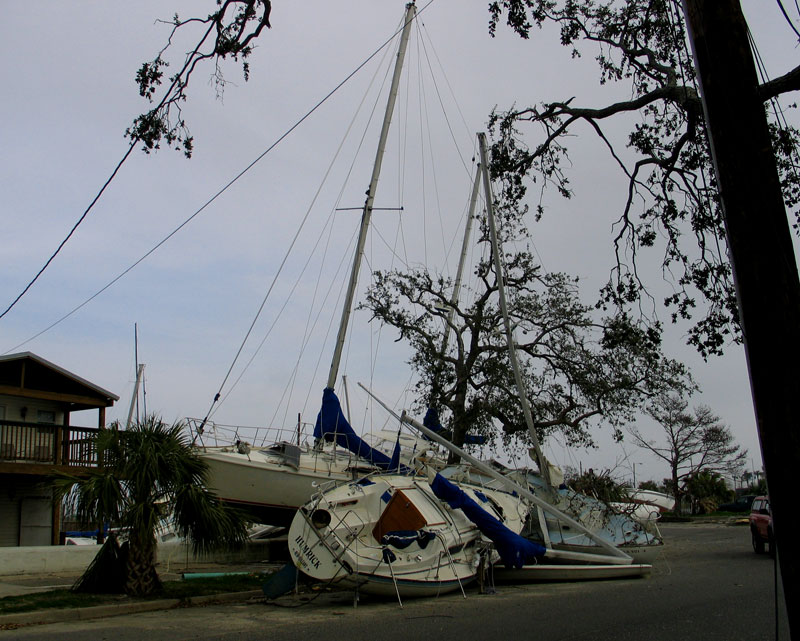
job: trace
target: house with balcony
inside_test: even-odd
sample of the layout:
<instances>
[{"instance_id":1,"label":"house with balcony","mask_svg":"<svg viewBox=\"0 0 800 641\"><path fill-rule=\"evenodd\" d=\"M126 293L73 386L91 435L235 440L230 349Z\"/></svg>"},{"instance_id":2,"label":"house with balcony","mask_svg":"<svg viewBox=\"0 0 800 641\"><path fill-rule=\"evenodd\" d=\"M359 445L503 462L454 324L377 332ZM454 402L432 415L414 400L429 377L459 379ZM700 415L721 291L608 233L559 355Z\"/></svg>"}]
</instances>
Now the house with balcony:
<instances>
[{"instance_id":1,"label":"house with balcony","mask_svg":"<svg viewBox=\"0 0 800 641\"><path fill-rule=\"evenodd\" d=\"M96 453L92 446L91 435L105 426L106 412L120 397L30 352L0 356L0 546L58 545L62 519L60 502L55 501L49 479L54 473L63 472L80 475L97 466ZM97 420L94 426L72 426L71 413L85 410L97 410Z\"/></svg>"}]
</instances>

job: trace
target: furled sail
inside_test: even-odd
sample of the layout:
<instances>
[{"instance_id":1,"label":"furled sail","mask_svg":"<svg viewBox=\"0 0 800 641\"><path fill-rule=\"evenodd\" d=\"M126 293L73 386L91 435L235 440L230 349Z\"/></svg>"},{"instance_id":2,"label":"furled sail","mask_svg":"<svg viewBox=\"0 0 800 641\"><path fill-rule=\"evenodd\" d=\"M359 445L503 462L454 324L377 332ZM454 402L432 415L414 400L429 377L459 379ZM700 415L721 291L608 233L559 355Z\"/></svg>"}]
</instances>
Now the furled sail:
<instances>
[{"instance_id":1,"label":"furled sail","mask_svg":"<svg viewBox=\"0 0 800 641\"><path fill-rule=\"evenodd\" d=\"M314 434L315 439L324 439L330 442L334 442L383 470L406 473L410 470L399 462L399 441L396 445L392 458L382 452L373 448L357 436L345 417L342 411L340 402L332 388L325 388L323 393L322 406L315 423Z\"/></svg>"},{"instance_id":2,"label":"furled sail","mask_svg":"<svg viewBox=\"0 0 800 641\"><path fill-rule=\"evenodd\" d=\"M524 565L534 564L538 558L543 557L546 552L546 548L525 538L514 532L482 508L462 490L439 474L436 474L430 487L440 500L446 501L452 509L461 509L464 513L478 528L485 535L493 542L504 564L508 567L520 568Z\"/></svg>"}]
</instances>

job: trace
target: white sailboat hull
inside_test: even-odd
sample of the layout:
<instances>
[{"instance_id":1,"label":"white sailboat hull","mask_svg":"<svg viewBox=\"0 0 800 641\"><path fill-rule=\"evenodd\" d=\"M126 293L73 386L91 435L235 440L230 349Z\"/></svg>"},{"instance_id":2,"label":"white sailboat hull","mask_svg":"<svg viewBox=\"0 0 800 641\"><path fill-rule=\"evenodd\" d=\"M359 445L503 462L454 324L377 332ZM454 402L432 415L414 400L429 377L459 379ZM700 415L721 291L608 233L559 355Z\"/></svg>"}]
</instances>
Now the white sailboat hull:
<instances>
[{"instance_id":1,"label":"white sailboat hull","mask_svg":"<svg viewBox=\"0 0 800 641\"><path fill-rule=\"evenodd\" d=\"M299 569L313 578L379 595L398 595L402 597L431 596L456 590L475 579L481 551L487 549L480 531L459 509L454 510L435 497L426 479L384 474L371 476L361 482L344 485L321 494L298 512L290 528L288 539L292 560ZM501 507L508 527L519 531L525 510L519 498L501 492L462 486L477 501L481 501L476 492L489 497L483 505ZM417 533L421 538L406 544L394 543L384 537L396 532Z\"/></svg>"},{"instance_id":2,"label":"white sailboat hull","mask_svg":"<svg viewBox=\"0 0 800 641\"><path fill-rule=\"evenodd\" d=\"M657 491L628 488L627 491L632 502L635 503L654 507L657 511L662 513L673 510L675 505L675 499L670 495Z\"/></svg>"},{"instance_id":3,"label":"white sailboat hull","mask_svg":"<svg viewBox=\"0 0 800 641\"><path fill-rule=\"evenodd\" d=\"M225 502L243 509L251 514L261 522L276 525L289 525L297 509L309 501L320 485L328 483L344 483L364 474L372 468L348 453L312 452L302 451L294 464L275 452L268 450L253 450L246 454L240 453L234 448L205 448L198 453L209 466L209 488Z\"/></svg>"}]
</instances>

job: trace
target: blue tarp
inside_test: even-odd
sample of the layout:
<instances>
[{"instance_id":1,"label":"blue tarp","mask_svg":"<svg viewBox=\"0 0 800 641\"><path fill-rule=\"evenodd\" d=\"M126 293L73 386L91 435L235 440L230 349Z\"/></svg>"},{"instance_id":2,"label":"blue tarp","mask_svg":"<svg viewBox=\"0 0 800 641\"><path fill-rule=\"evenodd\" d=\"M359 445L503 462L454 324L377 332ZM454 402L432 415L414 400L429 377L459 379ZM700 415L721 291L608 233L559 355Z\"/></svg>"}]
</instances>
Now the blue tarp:
<instances>
[{"instance_id":1,"label":"blue tarp","mask_svg":"<svg viewBox=\"0 0 800 641\"><path fill-rule=\"evenodd\" d=\"M454 509L461 509L464 513L494 544L505 566L519 568L527 564L535 563L536 559L545 555L546 548L515 533L483 509L459 488L438 473L431 484L431 488L438 498L446 502Z\"/></svg>"},{"instance_id":2,"label":"blue tarp","mask_svg":"<svg viewBox=\"0 0 800 641\"><path fill-rule=\"evenodd\" d=\"M400 530L388 532L381 538L381 544L386 545L390 545L398 549L405 549L416 541L421 549L425 549L430 541L435 538L435 533L423 530Z\"/></svg>"},{"instance_id":3,"label":"blue tarp","mask_svg":"<svg viewBox=\"0 0 800 641\"><path fill-rule=\"evenodd\" d=\"M440 436L448 440L452 440L452 433L442 426L438 417L438 412L436 409L429 407L423 420L423 425ZM486 437L482 435L466 434L464 442L465 445L474 445L472 444L483 445L486 441Z\"/></svg>"},{"instance_id":4,"label":"blue tarp","mask_svg":"<svg viewBox=\"0 0 800 641\"><path fill-rule=\"evenodd\" d=\"M381 452L371 447L356 435L343 414L339 399L331 388L326 388L323 393L322 406L317 418L314 430L315 439L323 438L329 441L334 442L375 465L381 469L389 471L398 471L406 474L410 469L399 463L399 441L396 445L392 458Z\"/></svg>"}]
</instances>

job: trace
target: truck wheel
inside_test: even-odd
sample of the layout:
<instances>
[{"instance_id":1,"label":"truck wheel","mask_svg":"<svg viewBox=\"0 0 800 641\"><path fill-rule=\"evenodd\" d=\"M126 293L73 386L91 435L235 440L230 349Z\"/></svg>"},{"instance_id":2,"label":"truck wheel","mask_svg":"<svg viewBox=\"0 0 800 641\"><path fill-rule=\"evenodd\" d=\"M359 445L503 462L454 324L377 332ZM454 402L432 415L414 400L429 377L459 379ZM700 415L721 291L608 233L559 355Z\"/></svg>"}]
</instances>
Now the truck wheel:
<instances>
[{"instance_id":1,"label":"truck wheel","mask_svg":"<svg viewBox=\"0 0 800 641\"><path fill-rule=\"evenodd\" d=\"M760 554L764 554L765 548L764 541L761 539L756 530L751 530L752 545L755 553Z\"/></svg>"}]
</instances>

